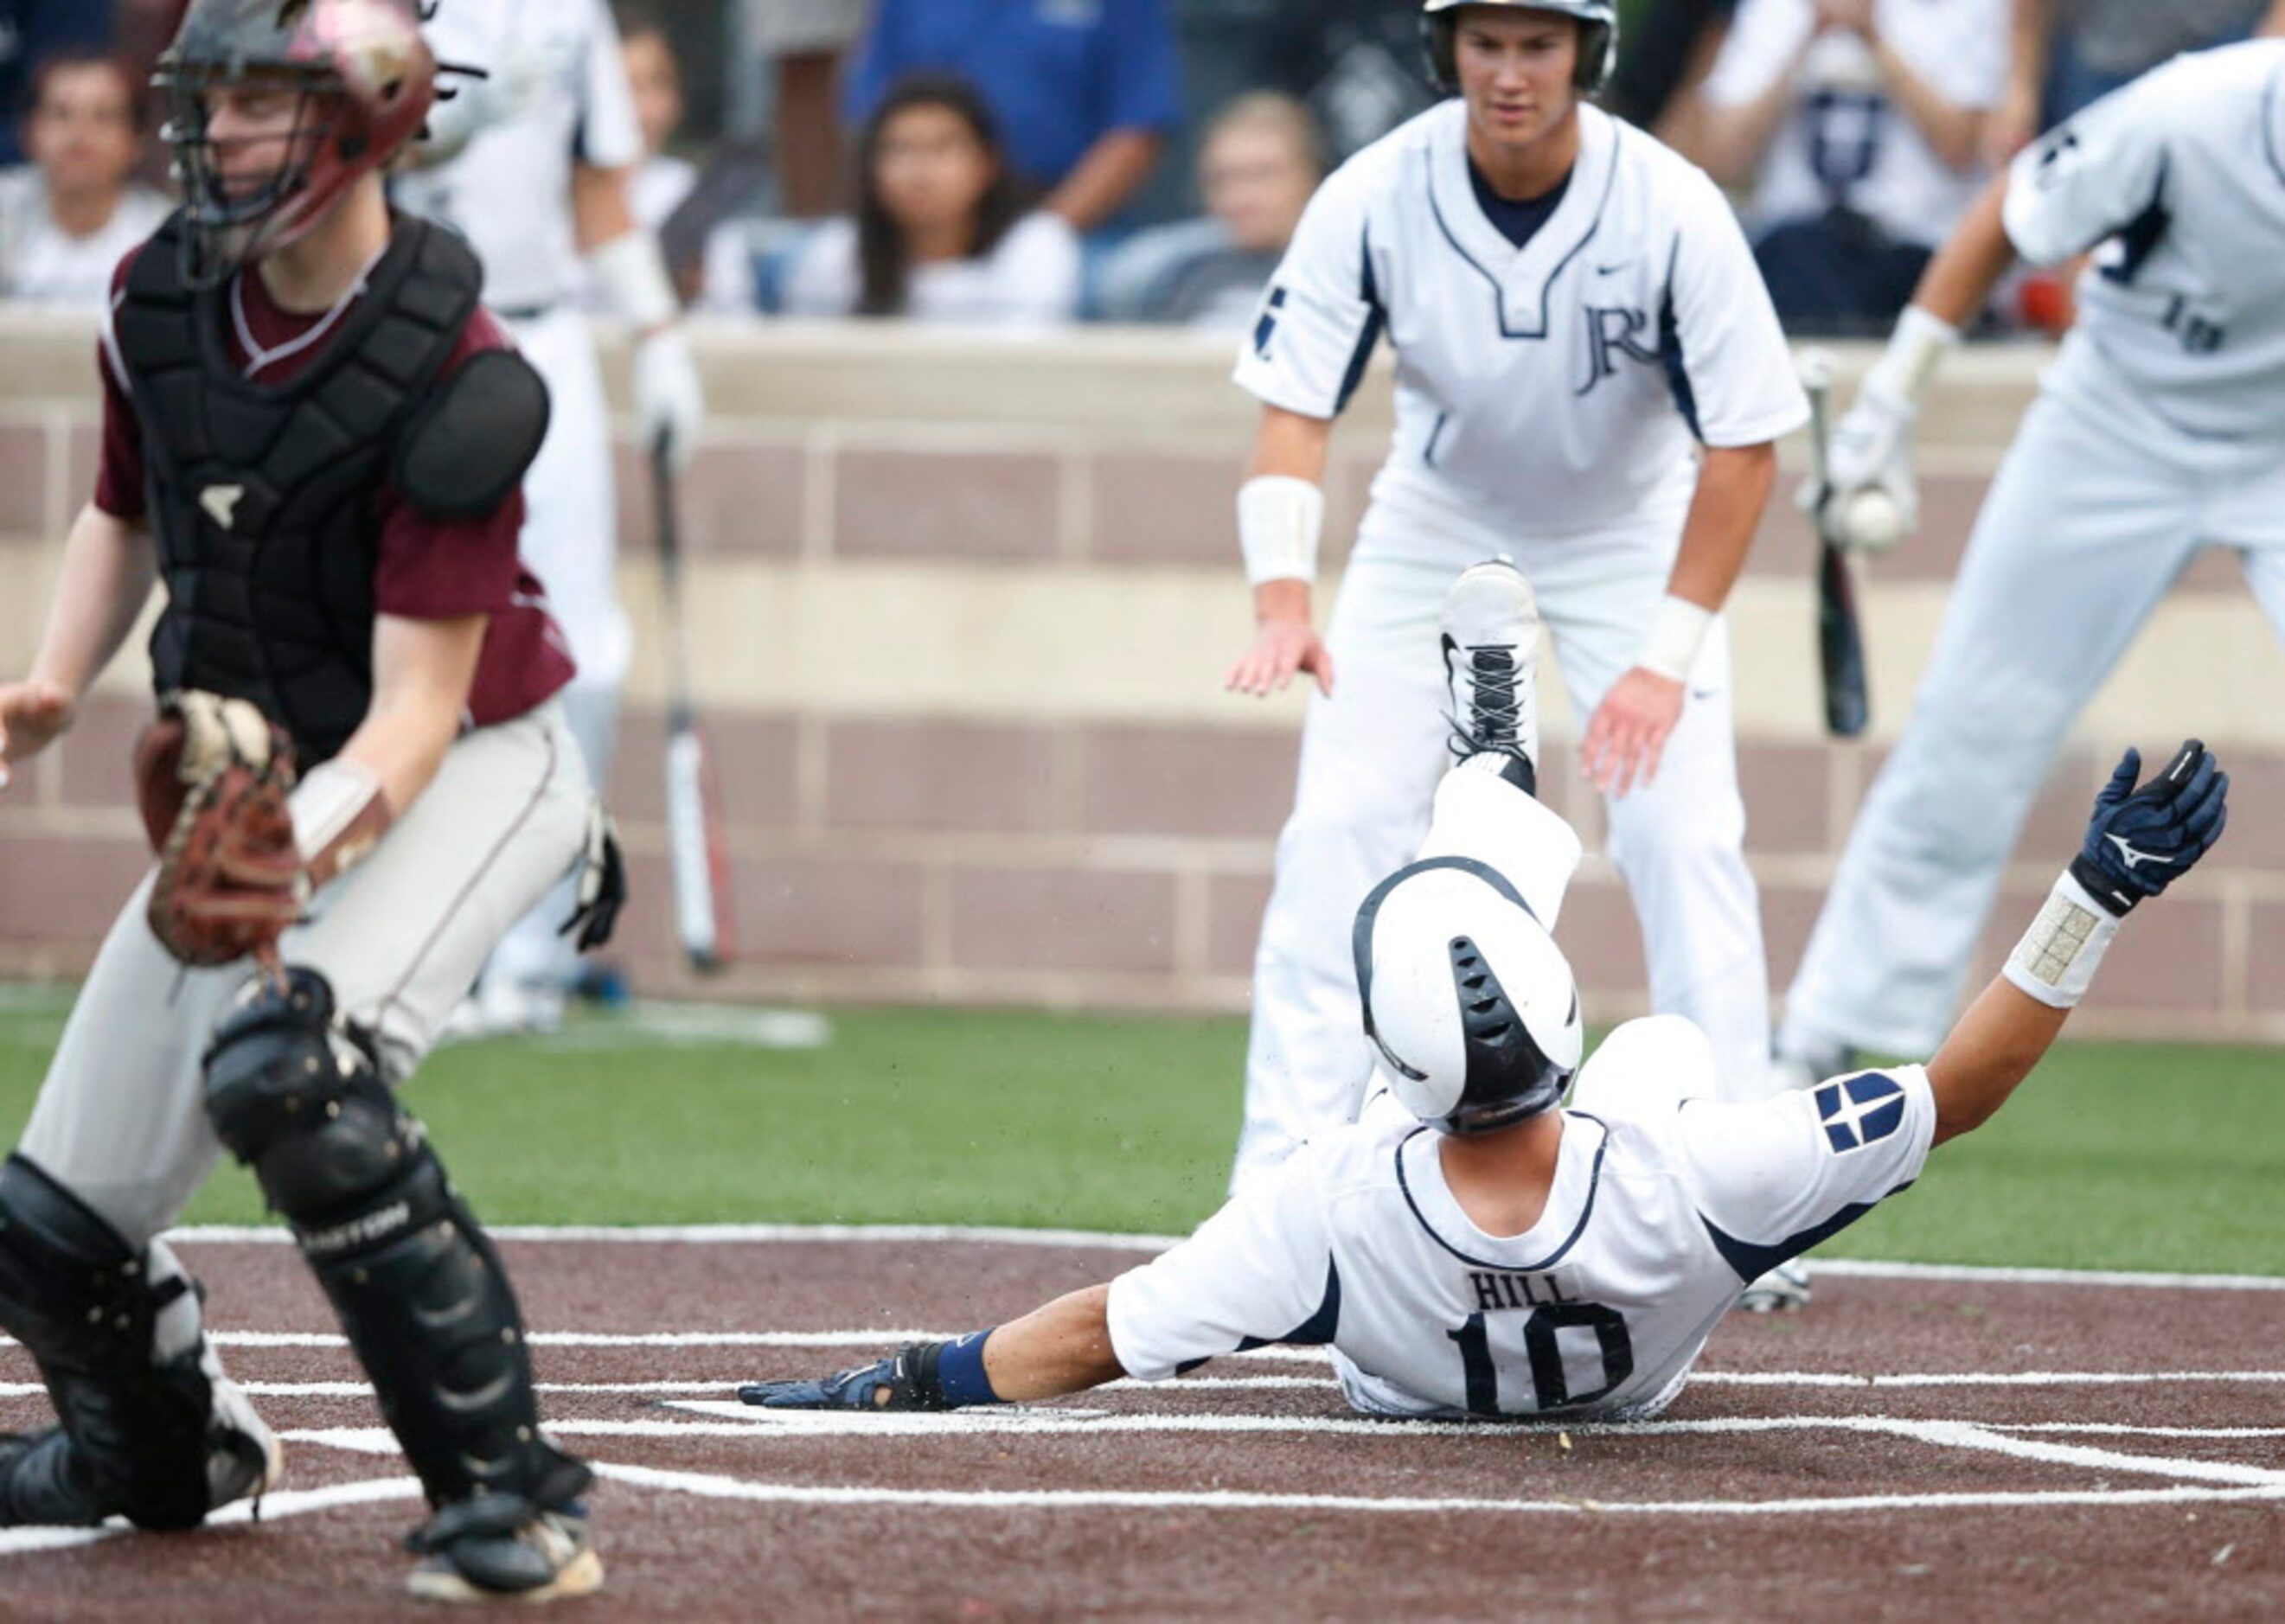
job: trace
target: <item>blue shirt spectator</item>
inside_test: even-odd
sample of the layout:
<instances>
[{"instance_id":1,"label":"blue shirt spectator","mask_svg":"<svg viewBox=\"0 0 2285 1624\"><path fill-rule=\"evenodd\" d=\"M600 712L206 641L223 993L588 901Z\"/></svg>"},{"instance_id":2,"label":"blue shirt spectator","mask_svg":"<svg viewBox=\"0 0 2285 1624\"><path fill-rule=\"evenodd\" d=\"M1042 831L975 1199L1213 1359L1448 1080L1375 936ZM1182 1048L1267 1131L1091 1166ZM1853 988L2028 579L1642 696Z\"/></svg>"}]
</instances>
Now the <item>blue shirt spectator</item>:
<instances>
[{"instance_id":1,"label":"blue shirt spectator","mask_svg":"<svg viewBox=\"0 0 2285 1624\"><path fill-rule=\"evenodd\" d=\"M997 116L1013 166L1024 180L1048 192L1048 203L1081 230L1092 230L1115 213L1146 177L1164 138L1180 124L1182 110L1174 37L1163 0L880 0L848 81L845 112L852 127L868 122L896 82L919 69L955 73L976 85Z\"/></svg>"},{"instance_id":2,"label":"blue shirt spectator","mask_svg":"<svg viewBox=\"0 0 2285 1624\"><path fill-rule=\"evenodd\" d=\"M24 161L20 131L34 74L43 58L66 47L101 49L109 43L111 6L85 0L0 0L0 166Z\"/></svg>"}]
</instances>

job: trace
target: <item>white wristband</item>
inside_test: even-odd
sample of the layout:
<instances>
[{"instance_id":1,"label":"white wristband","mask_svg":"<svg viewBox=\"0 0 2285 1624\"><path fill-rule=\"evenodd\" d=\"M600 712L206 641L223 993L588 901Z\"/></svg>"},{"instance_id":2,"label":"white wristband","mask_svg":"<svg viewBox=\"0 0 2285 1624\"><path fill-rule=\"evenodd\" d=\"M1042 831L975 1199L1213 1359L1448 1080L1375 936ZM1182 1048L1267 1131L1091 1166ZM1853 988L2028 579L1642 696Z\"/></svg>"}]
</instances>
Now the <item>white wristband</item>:
<instances>
[{"instance_id":1,"label":"white wristband","mask_svg":"<svg viewBox=\"0 0 2285 1624\"><path fill-rule=\"evenodd\" d=\"M1669 593L1663 598L1635 663L1672 681L1686 681L1716 616L1713 611Z\"/></svg>"},{"instance_id":2,"label":"white wristband","mask_svg":"<svg viewBox=\"0 0 2285 1624\"><path fill-rule=\"evenodd\" d=\"M304 773L287 801L294 825L296 846L304 861L314 865L324 859L328 877L357 864L387 828L389 820L381 780L369 767L337 756ZM365 820L366 828L358 830L359 820Z\"/></svg>"},{"instance_id":3,"label":"white wristband","mask_svg":"<svg viewBox=\"0 0 2285 1624\"><path fill-rule=\"evenodd\" d=\"M638 228L601 246L589 255L588 262L617 312L639 332L646 332L676 321L681 309L656 233Z\"/></svg>"},{"instance_id":4,"label":"white wristband","mask_svg":"<svg viewBox=\"0 0 2285 1624\"><path fill-rule=\"evenodd\" d=\"M2083 998L2120 923L2067 870L2055 884L2046 904L2007 961L2003 972L2008 981L2035 1000L2058 1009L2072 1009Z\"/></svg>"},{"instance_id":5,"label":"white wristband","mask_svg":"<svg viewBox=\"0 0 2285 1624\"><path fill-rule=\"evenodd\" d=\"M1238 528L1249 585L1280 579L1315 581L1326 506L1323 489L1312 482L1292 476L1260 475L1245 482L1237 496Z\"/></svg>"},{"instance_id":6,"label":"white wristband","mask_svg":"<svg viewBox=\"0 0 2285 1624\"><path fill-rule=\"evenodd\" d=\"M1899 318L1885 351L1865 378L1865 390L1887 401L1908 419L1916 417L1921 400L1940 361L1962 341L1959 330L1917 305L1908 305Z\"/></svg>"}]
</instances>

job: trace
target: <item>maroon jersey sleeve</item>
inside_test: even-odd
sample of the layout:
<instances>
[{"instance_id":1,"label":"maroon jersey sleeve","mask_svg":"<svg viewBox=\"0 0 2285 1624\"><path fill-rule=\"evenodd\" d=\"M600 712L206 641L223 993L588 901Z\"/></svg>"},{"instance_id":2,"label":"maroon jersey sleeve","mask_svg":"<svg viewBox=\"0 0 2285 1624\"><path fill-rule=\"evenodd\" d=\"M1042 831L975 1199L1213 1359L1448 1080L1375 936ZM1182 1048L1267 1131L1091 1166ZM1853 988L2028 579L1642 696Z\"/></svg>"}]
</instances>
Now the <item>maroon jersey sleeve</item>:
<instances>
[{"instance_id":1,"label":"maroon jersey sleeve","mask_svg":"<svg viewBox=\"0 0 2285 1624\"><path fill-rule=\"evenodd\" d=\"M104 333L98 345L97 367L102 381L103 420L99 465L92 500L97 508L119 519L135 522L144 518L146 507L144 466L138 420L120 374L121 364L106 311ZM113 275L112 294L114 302L141 248L137 247L122 257Z\"/></svg>"},{"instance_id":2,"label":"maroon jersey sleeve","mask_svg":"<svg viewBox=\"0 0 2285 1624\"><path fill-rule=\"evenodd\" d=\"M450 619L505 612L515 603L522 575L519 548L526 506L520 488L487 515L464 520L441 520L420 514L392 485L384 487L378 498L382 523L374 584L375 608L381 612L412 619ZM439 379L448 378L476 353L508 347L506 338L489 312L480 310L469 322Z\"/></svg>"}]
</instances>

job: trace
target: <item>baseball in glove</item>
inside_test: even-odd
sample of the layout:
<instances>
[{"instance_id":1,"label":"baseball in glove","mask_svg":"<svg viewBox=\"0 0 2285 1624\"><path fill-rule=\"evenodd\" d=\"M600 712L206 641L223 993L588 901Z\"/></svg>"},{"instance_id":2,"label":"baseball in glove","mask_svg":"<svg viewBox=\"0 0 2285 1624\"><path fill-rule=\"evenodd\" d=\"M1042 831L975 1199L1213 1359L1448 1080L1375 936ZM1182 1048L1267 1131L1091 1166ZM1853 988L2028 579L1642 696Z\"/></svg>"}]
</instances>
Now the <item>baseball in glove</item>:
<instances>
[{"instance_id":1,"label":"baseball in glove","mask_svg":"<svg viewBox=\"0 0 2285 1624\"><path fill-rule=\"evenodd\" d=\"M290 741L250 702L186 689L162 696L157 718L137 741L134 767L139 807L160 865L146 914L154 936L177 960L193 967L216 967L252 955L267 967L275 965L279 938L302 914L310 888L287 798L295 781Z\"/></svg>"}]
</instances>

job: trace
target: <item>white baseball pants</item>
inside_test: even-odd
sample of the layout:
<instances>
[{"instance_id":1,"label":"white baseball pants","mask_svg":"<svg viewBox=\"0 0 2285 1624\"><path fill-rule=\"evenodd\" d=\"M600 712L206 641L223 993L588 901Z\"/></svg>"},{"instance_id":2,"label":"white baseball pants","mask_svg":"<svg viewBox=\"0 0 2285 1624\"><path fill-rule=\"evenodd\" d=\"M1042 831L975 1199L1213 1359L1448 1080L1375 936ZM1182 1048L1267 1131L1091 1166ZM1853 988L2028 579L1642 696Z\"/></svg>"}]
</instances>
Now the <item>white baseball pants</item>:
<instances>
[{"instance_id":1,"label":"white baseball pants","mask_svg":"<svg viewBox=\"0 0 2285 1624\"><path fill-rule=\"evenodd\" d=\"M1863 806L1786 1007L1780 1047L1805 1056L1840 1047L1909 1055L1930 1055L1947 1034L2011 851L2063 736L2163 597L2201 546L2242 549L2249 582L2272 624L2285 637L2285 460L2249 464L2244 446L2129 440L2076 406L2044 396L2032 406L1982 509L1910 720ZM2201 718L2183 716L2179 734L2195 734ZM2144 745L2171 749L2173 736ZM2059 868L2073 853L2051 854Z\"/></svg>"},{"instance_id":2,"label":"white baseball pants","mask_svg":"<svg viewBox=\"0 0 2285 1624\"><path fill-rule=\"evenodd\" d=\"M1326 632L1336 671L1333 696L1313 696L1305 728L1295 806L1278 842L1275 883L1257 953L1244 1125L1231 1181L1236 1190L1313 1134L1353 1119L1371 1071L1373 1050L1362 1033L1350 942L1355 912L1374 883L1412 857L1428 827L1432 793L1450 757L1438 619L1445 594L1464 568L1505 552L1530 578L1576 712L1583 719L1631 664L1668 577L1689 495L1686 486L1622 533L1555 538L1509 537L1448 512L1403 511L1378 500L1365 520ZM1609 855L1626 880L1645 938L1651 999L1656 1010L1688 1016L1711 1036L1726 1077L1742 1097L1760 1094L1768 1072L1767 973L1755 885L1743 859L1744 807L1737 786L1726 630L1717 624L1690 682L1684 710L1654 783L1607 804Z\"/></svg>"},{"instance_id":3,"label":"white baseball pants","mask_svg":"<svg viewBox=\"0 0 2285 1624\"><path fill-rule=\"evenodd\" d=\"M523 718L467 734L451 747L436 778L364 861L318 895L309 921L282 938L285 961L324 973L343 1014L378 1032L384 1076L393 1086L410 1075L502 932L581 859L593 798L588 779L558 705L552 702ZM222 1153L207 1116L200 1060L224 1008L254 973L248 961L213 969L185 969L160 945L145 920L152 879L146 875L110 930L67 1024L19 1149L137 1246L174 1223Z\"/></svg>"},{"instance_id":4,"label":"white baseball pants","mask_svg":"<svg viewBox=\"0 0 2285 1624\"><path fill-rule=\"evenodd\" d=\"M593 334L585 317L567 305L536 319L513 324L514 341L545 379L552 398L549 432L523 483L528 514L521 545L523 561L546 587L551 612L564 632L578 670L562 697L565 714L596 786L608 783L616 747L621 694L632 653L632 632L617 589L616 487L609 410ZM577 949L559 930L577 905L568 884L552 891L502 939L489 970L512 982L568 988L577 976Z\"/></svg>"}]
</instances>

